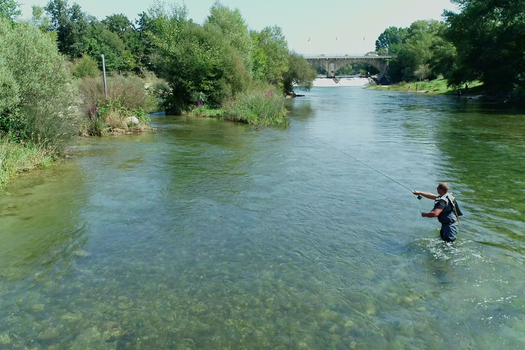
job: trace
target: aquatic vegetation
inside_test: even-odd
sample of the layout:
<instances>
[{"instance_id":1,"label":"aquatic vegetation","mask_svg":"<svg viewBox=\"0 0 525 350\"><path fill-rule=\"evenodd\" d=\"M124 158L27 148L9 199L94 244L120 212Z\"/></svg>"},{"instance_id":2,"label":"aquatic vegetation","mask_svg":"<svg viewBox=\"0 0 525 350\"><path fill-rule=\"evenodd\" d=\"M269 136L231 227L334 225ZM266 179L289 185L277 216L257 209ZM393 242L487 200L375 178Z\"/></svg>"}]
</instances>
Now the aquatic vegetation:
<instances>
[{"instance_id":1,"label":"aquatic vegetation","mask_svg":"<svg viewBox=\"0 0 525 350\"><path fill-rule=\"evenodd\" d=\"M240 93L226 101L222 108L211 108L206 103L201 102L194 108L188 112L182 113L187 116L200 117L214 117L229 121L239 122L259 126L285 126L289 125L289 121L286 117L287 111L284 105L285 98L279 93L274 93L274 89L270 86L259 86L247 92Z\"/></svg>"},{"instance_id":2,"label":"aquatic vegetation","mask_svg":"<svg viewBox=\"0 0 525 350\"><path fill-rule=\"evenodd\" d=\"M0 132L0 187L3 187L13 175L17 173L41 167L41 168L49 166L52 162L53 158L50 152L43 148L33 146L30 142L22 143L20 141L15 134L10 133L4 134Z\"/></svg>"},{"instance_id":3,"label":"aquatic vegetation","mask_svg":"<svg viewBox=\"0 0 525 350\"><path fill-rule=\"evenodd\" d=\"M113 134L120 134L132 132L141 132L150 129L149 124L150 119L148 113L156 108L156 101L153 95L145 87L145 81L135 76L126 77L119 75L108 77L108 97L106 100L103 83L101 79L86 77L78 82L79 88L82 98L82 112L86 118L81 131L82 135L101 136Z\"/></svg>"},{"instance_id":4,"label":"aquatic vegetation","mask_svg":"<svg viewBox=\"0 0 525 350\"><path fill-rule=\"evenodd\" d=\"M289 125L289 121L286 117L287 112L284 104L285 98L279 93L275 93L273 88L261 86L250 90L249 91L237 94L234 98L228 101L224 104L224 119L232 121L242 122L253 125L269 126L273 125L278 126L285 126Z\"/></svg>"}]
</instances>

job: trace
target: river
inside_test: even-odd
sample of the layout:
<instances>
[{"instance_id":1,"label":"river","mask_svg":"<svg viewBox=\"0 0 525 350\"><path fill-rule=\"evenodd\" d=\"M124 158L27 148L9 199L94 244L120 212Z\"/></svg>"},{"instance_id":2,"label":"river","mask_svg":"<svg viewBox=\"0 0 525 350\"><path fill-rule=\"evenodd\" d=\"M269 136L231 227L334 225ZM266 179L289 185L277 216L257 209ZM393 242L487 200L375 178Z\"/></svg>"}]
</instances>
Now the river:
<instances>
[{"instance_id":1,"label":"river","mask_svg":"<svg viewBox=\"0 0 525 350\"><path fill-rule=\"evenodd\" d=\"M316 88L289 103L291 125L286 129L253 127L209 119L187 120L181 117L153 116L154 133L102 139L80 139L73 157L47 170L25 173L0 192L0 349L523 349L525 345L525 219L525 115L514 108L449 97L367 90L359 87ZM438 220L419 217L420 209L431 211L432 200L418 200L405 188L359 163L356 158L409 188L433 193L439 181L448 181L464 213L459 239L453 247L440 242Z\"/></svg>"}]
</instances>

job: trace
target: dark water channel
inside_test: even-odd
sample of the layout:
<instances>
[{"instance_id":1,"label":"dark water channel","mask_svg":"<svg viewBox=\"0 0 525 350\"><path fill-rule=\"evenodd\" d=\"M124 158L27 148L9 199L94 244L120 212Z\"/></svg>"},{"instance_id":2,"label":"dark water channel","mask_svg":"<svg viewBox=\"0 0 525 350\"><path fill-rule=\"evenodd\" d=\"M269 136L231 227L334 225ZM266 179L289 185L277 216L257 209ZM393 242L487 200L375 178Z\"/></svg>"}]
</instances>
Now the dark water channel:
<instances>
[{"instance_id":1,"label":"dark water channel","mask_svg":"<svg viewBox=\"0 0 525 350\"><path fill-rule=\"evenodd\" d=\"M154 117L157 133L115 138L80 140L76 157L48 170L24 174L0 193L0 349L523 349L525 345L525 115L513 109L453 98L364 90L356 87L314 89L303 98L290 101L291 126L287 129L260 129L213 120L185 120L179 117ZM336 148L365 162L411 188L433 192L439 180L449 182L465 213L458 241L453 248L439 242L437 220L419 218L419 203L411 193L339 152ZM433 202L425 200L420 203L424 210L430 210Z\"/></svg>"}]
</instances>

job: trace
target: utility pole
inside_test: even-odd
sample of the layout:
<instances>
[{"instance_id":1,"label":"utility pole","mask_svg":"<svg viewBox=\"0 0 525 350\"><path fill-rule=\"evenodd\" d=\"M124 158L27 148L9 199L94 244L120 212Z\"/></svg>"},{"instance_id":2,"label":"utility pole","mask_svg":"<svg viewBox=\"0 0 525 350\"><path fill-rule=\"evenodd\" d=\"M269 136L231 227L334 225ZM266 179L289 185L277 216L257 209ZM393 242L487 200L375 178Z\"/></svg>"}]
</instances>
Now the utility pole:
<instances>
[{"instance_id":1,"label":"utility pole","mask_svg":"<svg viewBox=\"0 0 525 350\"><path fill-rule=\"evenodd\" d=\"M107 85L106 78L105 61L104 55L103 54L101 55L102 59L103 77L104 89L105 93L105 97L106 99L108 98Z\"/></svg>"}]
</instances>

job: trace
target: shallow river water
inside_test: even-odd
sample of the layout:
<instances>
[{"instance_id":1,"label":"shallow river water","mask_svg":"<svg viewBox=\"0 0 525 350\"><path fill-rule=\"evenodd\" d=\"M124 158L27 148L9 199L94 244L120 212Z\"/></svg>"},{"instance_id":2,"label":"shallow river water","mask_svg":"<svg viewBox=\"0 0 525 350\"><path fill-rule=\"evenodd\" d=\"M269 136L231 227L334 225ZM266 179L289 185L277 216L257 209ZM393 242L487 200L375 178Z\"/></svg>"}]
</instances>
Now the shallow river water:
<instances>
[{"instance_id":1,"label":"shallow river water","mask_svg":"<svg viewBox=\"0 0 525 350\"><path fill-rule=\"evenodd\" d=\"M192 120L163 116L153 117L156 133L112 138L79 140L74 157L52 168L22 175L0 192L0 349L524 349L525 345L525 114L509 108L456 98L365 90L358 87L318 88L289 103L291 125L287 129L257 128L209 119ZM433 202L417 199L406 189L355 161L352 156L410 188L434 193L438 181L448 181L464 212L458 242L451 247L440 243L437 220L420 218L418 210L430 211Z\"/></svg>"}]
</instances>

